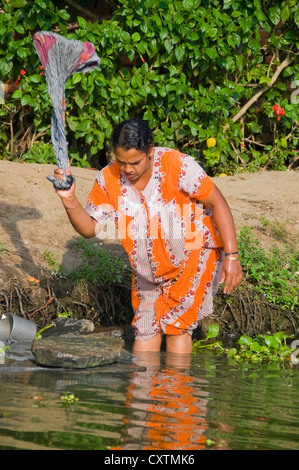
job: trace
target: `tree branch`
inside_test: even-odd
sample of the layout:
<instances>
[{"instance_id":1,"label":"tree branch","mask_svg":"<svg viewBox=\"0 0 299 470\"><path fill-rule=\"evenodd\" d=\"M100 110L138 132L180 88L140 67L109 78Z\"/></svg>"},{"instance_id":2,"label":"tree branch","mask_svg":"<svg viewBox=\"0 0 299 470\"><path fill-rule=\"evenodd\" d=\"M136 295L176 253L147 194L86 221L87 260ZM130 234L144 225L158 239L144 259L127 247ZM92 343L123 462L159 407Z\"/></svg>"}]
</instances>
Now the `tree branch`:
<instances>
[{"instance_id":1,"label":"tree branch","mask_svg":"<svg viewBox=\"0 0 299 470\"><path fill-rule=\"evenodd\" d=\"M253 96L250 99L239 111L232 119L234 123L240 119L253 104L254 103L258 100L261 95L265 93L268 89L272 87L283 70L293 61L293 57L288 56L277 68L271 80L267 85L267 86L263 88ZM229 127L229 123L227 123L224 128L226 131Z\"/></svg>"},{"instance_id":2,"label":"tree branch","mask_svg":"<svg viewBox=\"0 0 299 470\"><path fill-rule=\"evenodd\" d=\"M72 0L65 0L65 2L85 16L87 16L91 19L95 21L97 21L101 20L101 18L90 11L79 5L74 1Z\"/></svg>"}]
</instances>

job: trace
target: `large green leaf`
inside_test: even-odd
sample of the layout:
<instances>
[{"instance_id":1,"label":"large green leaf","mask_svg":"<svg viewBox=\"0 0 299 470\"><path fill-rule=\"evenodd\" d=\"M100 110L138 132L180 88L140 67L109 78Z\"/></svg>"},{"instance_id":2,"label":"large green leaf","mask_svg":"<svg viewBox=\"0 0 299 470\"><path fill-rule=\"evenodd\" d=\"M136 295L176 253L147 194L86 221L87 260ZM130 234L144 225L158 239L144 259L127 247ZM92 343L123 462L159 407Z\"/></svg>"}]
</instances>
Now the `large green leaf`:
<instances>
[{"instance_id":1,"label":"large green leaf","mask_svg":"<svg viewBox=\"0 0 299 470\"><path fill-rule=\"evenodd\" d=\"M278 5L269 8L269 17L271 21L274 25L276 25L280 22L281 18L281 11L279 6Z\"/></svg>"},{"instance_id":2,"label":"large green leaf","mask_svg":"<svg viewBox=\"0 0 299 470\"><path fill-rule=\"evenodd\" d=\"M211 324L209 327L206 339L209 339L217 337L219 333L219 326L215 324Z\"/></svg>"}]
</instances>

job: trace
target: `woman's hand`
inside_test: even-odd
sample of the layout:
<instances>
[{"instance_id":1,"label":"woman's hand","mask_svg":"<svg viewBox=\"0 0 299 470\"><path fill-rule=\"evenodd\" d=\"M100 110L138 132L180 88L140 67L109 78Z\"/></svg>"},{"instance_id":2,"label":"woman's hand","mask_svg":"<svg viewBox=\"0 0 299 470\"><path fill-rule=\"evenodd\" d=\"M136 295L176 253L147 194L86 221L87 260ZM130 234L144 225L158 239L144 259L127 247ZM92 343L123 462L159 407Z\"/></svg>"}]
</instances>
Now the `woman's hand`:
<instances>
[{"instance_id":1,"label":"woman's hand","mask_svg":"<svg viewBox=\"0 0 299 470\"><path fill-rule=\"evenodd\" d=\"M74 182L69 190L56 190L56 192L61 198L62 199L70 197L74 195L75 195L76 184L75 181ZM62 181L65 180L66 180L66 178L65 174L70 175L72 175L71 174L70 170L66 170L65 173L62 169L56 168L54 172L54 177Z\"/></svg>"},{"instance_id":2,"label":"woman's hand","mask_svg":"<svg viewBox=\"0 0 299 470\"><path fill-rule=\"evenodd\" d=\"M229 257L225 257L223 263L219 281L219 283L224 283L224 293L228 294L239 285L242 280L242 268L239 260L233 259L235 260L230 260Z\"/></svg>"}]
</instances>

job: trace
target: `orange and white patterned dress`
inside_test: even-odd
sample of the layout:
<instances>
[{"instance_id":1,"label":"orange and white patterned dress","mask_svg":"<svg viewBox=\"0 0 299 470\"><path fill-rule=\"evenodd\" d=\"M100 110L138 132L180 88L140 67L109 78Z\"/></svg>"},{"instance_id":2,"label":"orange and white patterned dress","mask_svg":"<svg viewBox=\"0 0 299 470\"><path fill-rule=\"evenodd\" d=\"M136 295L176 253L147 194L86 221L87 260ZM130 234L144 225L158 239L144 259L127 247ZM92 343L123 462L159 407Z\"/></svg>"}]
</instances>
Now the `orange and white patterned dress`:
<instances>
[{"instance_id":1,"label":"orange and white patterned dress","mask_svg":"<svg viewBox=\"0 0 299 470\"><path fill-rule=\"evenodd\" d=\"M156 147L151 178L143 191L138 191L120 171L117 162L110 163L98 173L86 207L87 212L103 226L109 217L113 217L118 228L122 243L129 256L133 273L132 286L132 303L135 315L132 324L135 329L136 339L149 340L162 330L166 334L179 335L187 332L191 335L200 320L213 312L213 298L217 291L223 256L222 242L211 216L211 212L200 202L210 195L214 187L213 182L193 157L168 148Z\"/></svg>"}]
</instances>

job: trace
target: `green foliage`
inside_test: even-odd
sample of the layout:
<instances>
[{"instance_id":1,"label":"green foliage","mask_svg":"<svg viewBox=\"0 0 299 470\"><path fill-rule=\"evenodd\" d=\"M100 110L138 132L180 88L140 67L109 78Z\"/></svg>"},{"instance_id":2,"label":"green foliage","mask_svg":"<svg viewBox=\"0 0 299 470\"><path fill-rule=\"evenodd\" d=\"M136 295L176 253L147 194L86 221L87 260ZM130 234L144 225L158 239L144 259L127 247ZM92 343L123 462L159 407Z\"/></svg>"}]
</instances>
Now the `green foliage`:
<instances>
[{"instance_id":1,"label":"green foliage","mask_svg":"<svg viewBox=\"0 0 299 470\"><path fill-rule=\"evenodd\" d=\"M0 53L0 79L17 81L20 74L19 89L10 97L6 97L5 104L0 110L1 120L0 129L2 157L42 162L53 159L50 149L50 119L52 108L37 54L33 52L32 33L38 30L57 30L66 37L93 42L102 60L101 67L88 75L76 74L67 81L67 128L73 165L88 166L92 156L108 149L112 129L120 120L137 116L148 120L159 145L176 147L195 156L213 174L243 169L253 171L260 167L283 170L292 162L297 153L299 108L296 95L299 82L298 45L299 6L295 0L179 0L169 2L154 0L121 0L111 19L92 23L78 16L79 28L68 34L66 27L70 17L69 13L48 0L27 1L23 0L2 1L4 13L0 15L1 46ZM267 87L259 102L248 108L239 119L234 118L245 104L263 87ZM271 80L275 72L286 58L288 62L272 85ZM284 109L284 116L277 116L272 108L276 103ZM205 141L213 135L216 139L217 145L208 149ZM261 28L269 35L266 44L261 43ZM20 76L21 69L27 72Z\"/></svg>"},{"instance_id":2,"label":"green foliage","mask_svg":"<svg viewBox=\"0 0 299 470\"><path fill-rule=\"evenodd\" d=\"M52 323L43 328L38 331L35 336L35 339L42 339L42 333L47 330L55 326L55 325L56 324Z\"/></svg>"},{"instance_id":3,"label":"green foliage","mask_svg":"<svg viewBox=\"0 0 299 470\"><path fill-rule=\"evenodd\" d=\"M291 356L295 348L288 347L286 340L292 337L287 335L280 331L271 335L259 335L255 338L245 335L241 336L237 343L238 348L230 348L227 352L227 357L235 360L239 362L242 361L254 363L269 362L280 362L285 363L291 361Z\"/></svg>"},{"instance_id":4,"label":"green foliage","mask_svg":"<svg viewBox=\"0 0 299 470\"><path fill-rule=\"evenodd\" d=\"M71 311L67 311L69 312L62 312L57 315L58 318L71 318L73 314Z\"/></svg>"},{"instance_id":5,"label":"green foliage","mask_svg":"<svg viewBox=\"0 0 299 470\"><path fill-rule=\"evenodd\" d=\"M84 281L92 283L100 283L103 285L108 285L121 283L127 265L122 259L103 249L92 241L91 243L83 238L80 238L74 242L74 247L80 256L81 262L80 266L72 271L68 276L74 281L84 280Z\"/></svg>"},{"instance_id":6,"label":"green foliage","mask_svg":"<svg viewBox=\"0 0 299 470\"><path fill-rule=\"evenodd\" d=\"M7 254L9 253L9 249L3 244L3 241L2 243L0 239L0 253L4 253Z\"/></svg>"},{"instance_id":7,"label":"green foliage","mask_svg":"<svg viewBox=\"0 0 299 470\"><path fill-rule=\"evenodd\" d=\"M55 164L56 162L55 154L52 146L49 145L42 141L43 142L36 142L26 153L22 155L22 161L26 162L27 163L37 163L41 164L45 163L50 164Z\"/></svg>"},{"instance_id":8,"label":"green foliage","mask_svg":"<svg viewBox=\"0 0 299 470\"><path fill-rule=\"evenodd\" d=\"M283 249L279 249L277 246L273 246L268 254L261 246L259 240L255 237L250 228L245 226L241 230L238 239L239 251L243 270L246 275L246 280L253 285L255 290L260 294L264 295L268 301L278 305L284 309L295 309L298 305L298 297L299 281L298 277L299 267L299 256L298 251L286 244Z\"/></svg>"},{"instance_id":9,"label":"green foliage","mask_svg":"<svg viewBox=\"0 0 299 470\"><path fill-rule=\"evenodd\" d=\"M7 345L3 347L0 347L0 354L5 354L5 352L9 351L11 348L9 345Z\"/></svg>"},{"instance_id":10,"label":"green foliage","mask_svg":"<svg viewBox=\"0 0 299 470\"><path fill-rule=\"evenodd\" d=\"M286 227L281 223L277 220L276 220L272 223L262 215L260 218L260 220L262 224L265 228L269 229L272 236L279 240L283 241L287 240L288 234Z\"/></svg>"},{"instance_id":11,"label":"green foliage","mask_svg":"<svg viewBox=\"0 0 299 470\"><path fill-rule=\"evenodd\" d=\"M222 352L225 350L222 346L222 342L220 341L216 341L211 343L209 340L213 339L217 337L219 333L219 329L218 325L214 324L210 324L209 327L208 332L205 339L199 340L194 340L192 344L192 352L196 354L197 353L204 348L207 349L216 349L221 351Z\"/></svg>"},{"instance_id":12,"label":"green foliage","mask_svg":"<svg viewBox=\"0 0 299 470\"><path fill-rule=\"evenodd\" d=\"M287 343L287 339L292 338L281 331L273 334L263 335L261 334L254 338L251 337L245 334L240 337L235 347L229 348L224 348L221 341L209 342L209 340L218 336L219 332L219 328L216 324L211 324L205 339L193 341L192 350L193 354L199 354L203 348L207 348L210 350L216 350L218 353L226 355L228 359L232 359L238 362L260 363L265 362L270 363L274 362L282 364L291 363L292 361L292 354L296 348L289 347Z\"/></svg>"},{"instance_id":13,"label":"green foliage","mask_svg":"<svg viewBox=\"0 0 299 470\"><path fill-rule=\"evenodd\" d=\"M54 254L49 251L44 251L43 254L43 258L46 263L47 267L47 270L53 275L58 275L61 271L61 266L59 262L57 260Z\"/></svg>"},{"instance_id":14,"label":"green foliage","mask_svg":"<svg viewBox=\"0 0 299 470\"><path fill-rule=\"evenodd\" d=\"M64 393L60 398L63 402L64 405L69 405L74 403L79 400L73 393L64 392Z\"/></svg>"}]
</instances>

